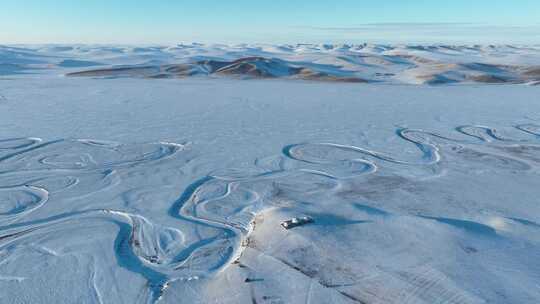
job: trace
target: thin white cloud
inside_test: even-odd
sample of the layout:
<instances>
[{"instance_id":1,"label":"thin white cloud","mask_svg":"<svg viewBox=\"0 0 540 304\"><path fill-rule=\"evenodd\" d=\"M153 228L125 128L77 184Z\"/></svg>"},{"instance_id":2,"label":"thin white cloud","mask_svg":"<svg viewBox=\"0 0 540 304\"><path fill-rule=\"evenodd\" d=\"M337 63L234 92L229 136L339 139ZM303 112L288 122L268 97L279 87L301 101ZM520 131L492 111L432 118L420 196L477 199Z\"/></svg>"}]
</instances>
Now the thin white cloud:
<instances>
[{"instance_id":1,"label":"thin white cloud","mask_svg":"<svg viewBox=\"0 0 540 304\"><path fill-rule=\"evenodd\" d=\"M540 43L540 25L497 25L470 23L371 23L363 24L347 27L330 27L308 26L298 27L297 30L305 32L308 35L312 35L330 40L358 41L363 39L367 42L377 42L448 43L507 43L536 44Z\"/></svg>"}]
</instances>

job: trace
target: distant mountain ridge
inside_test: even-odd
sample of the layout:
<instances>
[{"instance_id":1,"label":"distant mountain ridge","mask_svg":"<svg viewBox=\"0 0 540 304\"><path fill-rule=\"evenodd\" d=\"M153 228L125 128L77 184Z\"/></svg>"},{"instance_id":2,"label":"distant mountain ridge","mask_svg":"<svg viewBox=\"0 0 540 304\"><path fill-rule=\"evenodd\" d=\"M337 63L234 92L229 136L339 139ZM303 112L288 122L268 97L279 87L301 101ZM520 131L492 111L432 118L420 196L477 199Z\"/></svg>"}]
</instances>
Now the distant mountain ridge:
<instances>
[{"instance_id":1,"label":"distant mountain ridge","mask_svg":"<svg viewBox=\"0 0 540 304\"><path fill-rule=\"evenodd\" d=\"M61 45L21 46L0 46L0 76L34 73L48 73L82 77L182 78L191 77L226 77L238 79L265 79L272 78L302 80L365 83L422 84L430 85L472 83L511 84L540 84L540 46L486 45L376 45L369 44L355 45L308 44L286 45L204 45L195 43L189 45L137 47L131 46Z\"/></svg>"}]
</instances>

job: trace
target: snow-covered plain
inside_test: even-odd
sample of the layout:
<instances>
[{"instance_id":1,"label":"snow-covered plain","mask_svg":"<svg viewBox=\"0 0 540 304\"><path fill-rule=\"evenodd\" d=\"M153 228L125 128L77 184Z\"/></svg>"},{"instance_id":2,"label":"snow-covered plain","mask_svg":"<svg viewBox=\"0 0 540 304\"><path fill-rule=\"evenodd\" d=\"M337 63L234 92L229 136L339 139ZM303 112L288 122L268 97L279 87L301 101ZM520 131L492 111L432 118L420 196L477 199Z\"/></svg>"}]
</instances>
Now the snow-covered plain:
<instances>
[{"instance_id":1,"label":"snow-covered plain","mask_svg":"<svg viewBox=\"0 0 540 304\"><path fill-rule=\"evenodd\" d=\"M171 48L144 48L68 46L0 47L0 272L0 303L499 303L539 303L540 292L540 87L527 85L538 80L534 77L497 85L455 80L454 85L408 85L413 69L428 69L422 64L412 65L382 81L375 81L371 69L362 77L376 83L337 83L325 77L309 82L280 76L267 80L214 76L155 79L139 74L69 77L65 74L93 69L156 65L163 66L196 60L233 60L254 56L312 64L327 60L328 75L339 76L336 58L367 51L389 59L387 52L423 52L420 56L441 62L453 57L459 67L473 66L488 70L496 64L533 72L540 62L538 48L512 47L456 47L452 56L427 47L244 46L236 47L194 45ZM282 227L281 222L306 216L312 221L290 229ZM379 62L372 69L387 69Z\"/></svg>"}]
</instances>

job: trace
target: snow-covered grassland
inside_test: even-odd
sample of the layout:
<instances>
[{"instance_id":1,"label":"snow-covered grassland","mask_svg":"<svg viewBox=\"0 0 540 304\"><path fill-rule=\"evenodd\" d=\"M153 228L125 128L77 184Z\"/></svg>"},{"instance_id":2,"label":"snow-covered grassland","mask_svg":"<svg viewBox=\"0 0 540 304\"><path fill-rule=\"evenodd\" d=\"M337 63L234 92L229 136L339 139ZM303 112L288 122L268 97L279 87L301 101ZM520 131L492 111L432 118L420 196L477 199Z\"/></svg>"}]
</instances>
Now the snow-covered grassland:
<instances>
[{"instance_id":1,"label":"snow-covered grassland","mask_svg":"<svg viewBox=\"0 0 540 304\"><path fill-rule=\"evenodd\" d=\"M0 303L510 303L539 303L540 295L540 85L540 48L519 46L387 46L379 45L211 46L193 44L170 47L77 46L0 46ZM305 216L311 221L287 230L280 223Z\"/></svg>"}]
</instances>

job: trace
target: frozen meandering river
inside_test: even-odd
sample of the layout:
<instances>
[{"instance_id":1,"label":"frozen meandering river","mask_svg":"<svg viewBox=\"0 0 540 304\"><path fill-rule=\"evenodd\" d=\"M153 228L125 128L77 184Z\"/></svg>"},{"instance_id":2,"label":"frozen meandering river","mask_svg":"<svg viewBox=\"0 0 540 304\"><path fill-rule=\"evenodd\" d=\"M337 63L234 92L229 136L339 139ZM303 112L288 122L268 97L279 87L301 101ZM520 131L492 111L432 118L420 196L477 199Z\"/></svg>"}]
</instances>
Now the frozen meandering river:
<instances>
[{"instance_id":1,"label":"frozen meandering river","mask_svg":"<svg viewBox=\"0 0 540 304\"><path fill-rule=\"evenodd\" d=\"M540 298L540 174L540 87L517 85L410 86L292 82L277 80L207 80L90 79L32 75L5 77L0 83L0 303L466 303L536 303ZM306 216L314 221L287 231L279 224L283 221Z\"/></svg>"}]
</instances>

